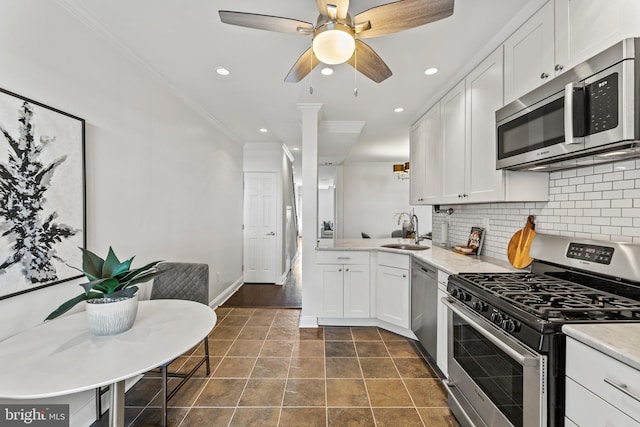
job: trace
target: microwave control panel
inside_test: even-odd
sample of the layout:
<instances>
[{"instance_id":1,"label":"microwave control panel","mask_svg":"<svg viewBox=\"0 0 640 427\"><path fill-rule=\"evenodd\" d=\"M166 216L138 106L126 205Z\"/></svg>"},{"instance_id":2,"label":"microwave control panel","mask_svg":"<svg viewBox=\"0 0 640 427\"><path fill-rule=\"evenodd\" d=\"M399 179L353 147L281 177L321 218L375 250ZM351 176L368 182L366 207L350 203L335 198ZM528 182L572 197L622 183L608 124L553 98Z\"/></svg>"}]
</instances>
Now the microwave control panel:
<instances>
[{"instance_id":1,"label":"microwave control panel","mask_svg":"<svg viewBox=\"0 0 640 427\"><path fill-rule=\"evenodd\" d=\"M613 129L617 127L619 114L618 107L618 84L619 76L617 72L585 86L586 97L586 113L587 133L589 135Z\"/></svg>"},{"instance_id":2,"label":"microwave control panel","mask_svg":"<svg viewBox=\"0 0 640 427\"><path fill-rule=\"evenodd\" d=\"M602 246L576 243L571 242L569 245L566 256L569 258L594 262L602 264L609 265L612 259L614 248Z\"/></svg>"}]
</instances>

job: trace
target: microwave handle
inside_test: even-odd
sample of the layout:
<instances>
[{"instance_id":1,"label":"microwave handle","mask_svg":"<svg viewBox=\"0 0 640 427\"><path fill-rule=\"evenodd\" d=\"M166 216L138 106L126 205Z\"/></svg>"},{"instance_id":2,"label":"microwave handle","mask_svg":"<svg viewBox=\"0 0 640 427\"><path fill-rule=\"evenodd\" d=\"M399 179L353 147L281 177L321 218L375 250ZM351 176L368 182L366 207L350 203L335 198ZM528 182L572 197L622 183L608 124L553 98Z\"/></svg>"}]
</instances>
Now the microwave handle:
<instances>
[{"instance_id":1,"label":"microwave handle","mask_svg":"<svg viewBox=\"0 0 640 427\"><path fill-rule=\"evenodd\" d=\"M585 98L584 84L572 82L565 85L564 98L564 126L565 144L571 144L584 143L585 127L584 119L585 115Z\"/></svg>"}]
</instances>

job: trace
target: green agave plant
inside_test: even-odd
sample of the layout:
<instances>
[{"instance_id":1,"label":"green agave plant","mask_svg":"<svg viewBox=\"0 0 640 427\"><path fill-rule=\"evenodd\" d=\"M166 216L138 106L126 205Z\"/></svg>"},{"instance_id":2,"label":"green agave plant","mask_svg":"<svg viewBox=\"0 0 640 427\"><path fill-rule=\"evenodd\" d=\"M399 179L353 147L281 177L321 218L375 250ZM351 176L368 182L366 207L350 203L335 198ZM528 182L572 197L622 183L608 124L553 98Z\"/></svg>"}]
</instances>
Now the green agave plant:
<instances>
[{"instance_id":1,"label":"green agave plant","mask_svg":"<svg viewBox=\"0 0 640 427\"><path fill-rule=\"evenodd\" d=\"M90 282L79 285L84 288L85 292L65 302L50 314L45 320L51 320L63 314L82 301L99 298L117 298L134 296L138 290L137 284L148 281L159 274L155 266L162 261L154 261L140 268L131 271L130 267L134 257L123 262L119 260L110 246L106 259L102 259L91 251L81 248L83 261L82 270L72 267L85 275Z\"/></svg>"}]
</instances>

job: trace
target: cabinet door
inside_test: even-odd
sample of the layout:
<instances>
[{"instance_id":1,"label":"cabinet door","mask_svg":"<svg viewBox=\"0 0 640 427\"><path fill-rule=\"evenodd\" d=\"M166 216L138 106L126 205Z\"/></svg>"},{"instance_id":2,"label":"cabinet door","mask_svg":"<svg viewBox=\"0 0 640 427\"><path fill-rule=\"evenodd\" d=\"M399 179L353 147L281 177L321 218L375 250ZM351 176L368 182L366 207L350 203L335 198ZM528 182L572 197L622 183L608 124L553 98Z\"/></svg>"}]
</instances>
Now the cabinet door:
<instances>
[{"instance_id":1,"label":"cabinet door","mask_svg":"<svg viewBox=\"0 0 640 427\"><path fill-rule=\"evenodd\" d=\"M436 361L438 367L447 378L448 376L448 365L447 360L448 352L447 329L448 322L447 309L441 299L447 296L446 292L439 288L438 291L438 297L437 314L438 318L437 325L437 350Z\"/></svg>"},{"instance_id":2,"label":"cabinet door","mask_svg":"<svg viewBox=\"0 0 640 427\"><path fill-rule=\"evenodd\" d=\"M378 266L377 271L377 316L379 319L407 329L410 327L409 298L409 277L408 270L384 266Z\"/></svg>"},{"instance_id":3,"label":"cabinet door","mask_svg":"<svg viewBox=\"0 0 640 427\"><path fill-rule=\"evenodd\" d=\"M558 72L568 69L582 62L626 37L639 36L637 21L640 16L640 2L636 0L609 0L604 3L592 0L555 0L555 44L557 68L563 67Z\"/></svg>"},{"instance_id":4,"label":"cabinet door","mask_svg":"<svg viewBox=\"0 0 640 427\"><path fill-rule=\"evenodd\" d=\"M442 196L442 135L441 128L442 124L440 103L438 103L425 114L423 122L424 154L424 161L425 166L422 199L422 204L432 204Z\"/></svg>"},{"instance_id":5,"label":"cabinet door","mask_svg":"<svg viewBox=\"0 0 640 427\"><path fill-rule=\"evenodd\" d=\"M370 294L369 271L369 265L344 265L344 318L366 318L370 317Z\"/></svg>"},{"instance_id":6,"label":"cabinet door","mask_svg":"<svg viewBox=\"0 0 640 427\"><path fill-rule=\"evenodd\" d=\"M343 317L344 294L343 289L343 275L344 265L339 265L319 264L317 267L320 278L322 302L321 317L328 317L339 318Z\"/></svg>"},{"instance_id":7,"label":"cabinet door","mask_svg":"<svg viewBox=\"0 0 640 427\"><path fill-rule=\"evenodd\" d=\"M414 205L419 204L424 204L424 187L426 179L425 149L426 151L424 132L424 118L410 130L410 204Z\"/></svg>"},{"instance_id":8,"label":"cabinet door","mask_svg":"<svg viewBox=\"0 0 640 427\"><path fill-rule=\"evenodd\" d=\"M455 203L464 201L465 169L465 133L465 82L463 81L447 94L441 101L442 117L442 172L441 176L443 187L442 197L440 199L440 203Z\"/></svg>"},{"instance_id":9,"label":"cabinet door","mask_svg":"<svg viewBox=\"0 0 640 427\"><path fill-rule=\"evenodd\" d=\"M550 1L528 20L505 41L504 46L505 65L504 69L505 75L505 104L510 102L545 82L554 75L555 56L554 51L554 1Z\"/></svg>"},{"instance_id":10,"label":"cabinet door","mask_svg":"<svg viewBox=\"0 0 640 427\"><path fill-rule=\"evenodd\" d=\"M467 144L466 155L466 192L469 202L482 202L503 200L505 184L504 179L504 172L496 169L496 138L495 111L503 105L503 58L502 47L495 51L468 75L466 81L466 103L467 111L466 140Z\"/></svg>"}]
</instances>

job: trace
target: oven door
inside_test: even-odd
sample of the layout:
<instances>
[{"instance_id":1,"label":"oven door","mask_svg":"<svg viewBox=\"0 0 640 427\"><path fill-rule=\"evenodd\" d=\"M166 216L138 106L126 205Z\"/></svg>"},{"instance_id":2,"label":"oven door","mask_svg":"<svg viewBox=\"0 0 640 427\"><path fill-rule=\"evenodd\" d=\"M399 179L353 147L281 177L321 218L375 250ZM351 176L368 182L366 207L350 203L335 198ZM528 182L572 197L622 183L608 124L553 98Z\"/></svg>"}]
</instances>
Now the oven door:
<instances>
[{"instance_id":1,"label":"oven door","mask_svg":"<svg viewBox=\"0 0 640 427\"><path fill-rule=\"evenodd\" d=\"M449 407L462 425L477 426L520 426L525 427L547 425L545 375L547 358L530 350L500 329L459 302L444 297L443 301L448 310L448 373Z\"/></svg>"}]
</instances>

